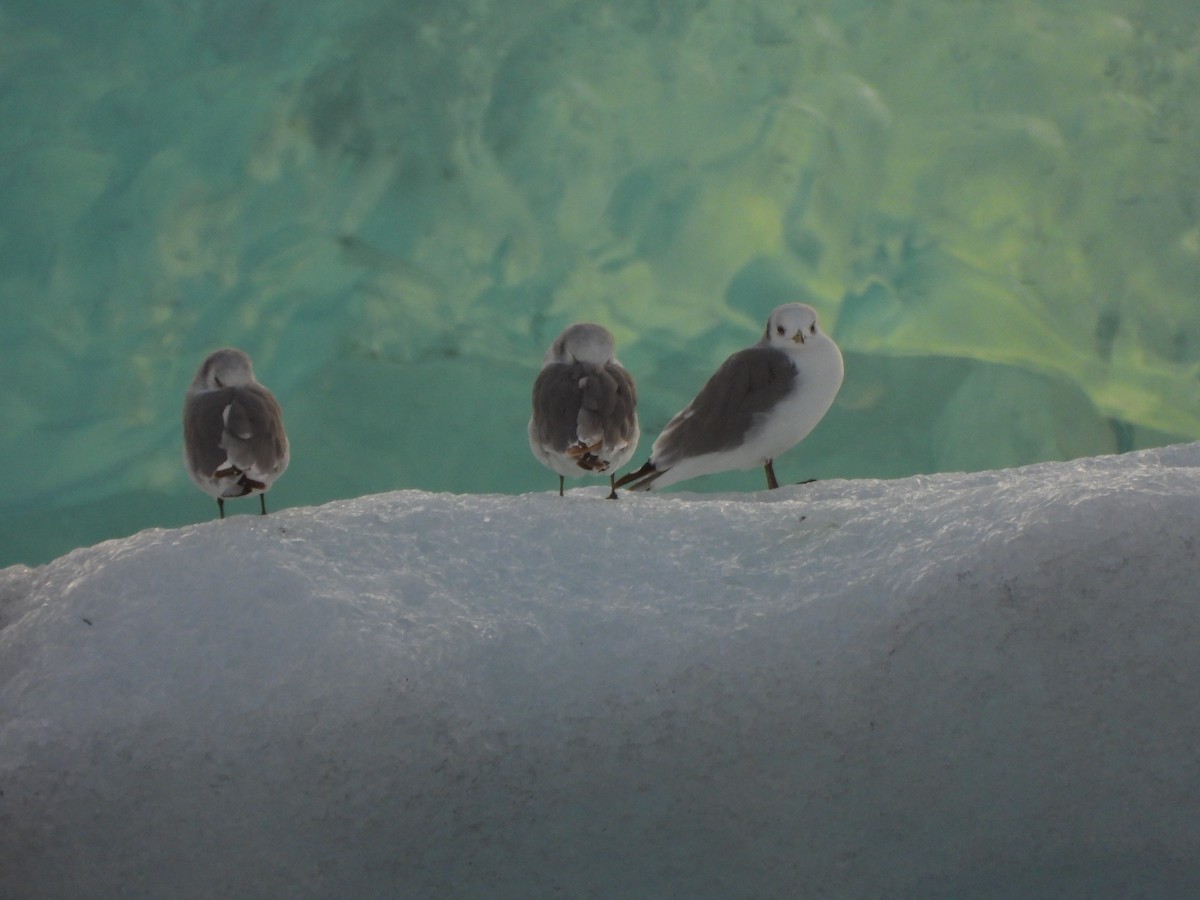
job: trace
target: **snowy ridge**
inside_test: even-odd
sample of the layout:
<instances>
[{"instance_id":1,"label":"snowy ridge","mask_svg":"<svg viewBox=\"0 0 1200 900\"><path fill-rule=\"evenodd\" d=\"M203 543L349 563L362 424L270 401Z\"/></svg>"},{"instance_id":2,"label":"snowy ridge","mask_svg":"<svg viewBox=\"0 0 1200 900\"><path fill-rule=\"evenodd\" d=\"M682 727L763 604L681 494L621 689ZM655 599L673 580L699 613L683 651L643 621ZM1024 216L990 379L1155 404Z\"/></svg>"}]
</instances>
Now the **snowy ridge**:
<instances>
[{"instance_id":1,"label":"snowy ridge","mask_svg":"<svg viewBox=\"0 0 1200 900\"><path fill-rule=\"evenodd\" d=\"M0 569L0 895L7 897L430 896L1159 896L1197 890L1200 609L1196 540L1200 535L1200 444L1004 471L880 481L831 481L751 495L603 496L606 487L514 497L401 492L138 535L75 551L45 567Z\"/></svg>"}]
</instances>

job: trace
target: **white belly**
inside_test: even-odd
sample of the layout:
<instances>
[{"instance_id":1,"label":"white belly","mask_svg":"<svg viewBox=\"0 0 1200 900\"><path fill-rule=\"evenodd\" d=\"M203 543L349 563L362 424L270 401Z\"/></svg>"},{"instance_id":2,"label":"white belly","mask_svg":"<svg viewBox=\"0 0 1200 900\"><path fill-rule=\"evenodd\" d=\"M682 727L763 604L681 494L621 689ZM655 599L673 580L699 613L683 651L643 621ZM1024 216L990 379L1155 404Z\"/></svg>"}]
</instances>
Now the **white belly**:
<instances>
[{"instance_id":1,"label":"white belly","mask_svg":"<svg viewBox=\"0 0 1200 900\"><path fill-rule=\"evenodd\" d=\"M654 489L702 475L760 467L787 451L810 433L831 407L842 382L844 369L840 352L832 340L822 335L795 356L798 368L797 390L783 400L766 416L751 429L743 443L728 450L680 459L653 482Z\"/></svg>"}]
</instances>

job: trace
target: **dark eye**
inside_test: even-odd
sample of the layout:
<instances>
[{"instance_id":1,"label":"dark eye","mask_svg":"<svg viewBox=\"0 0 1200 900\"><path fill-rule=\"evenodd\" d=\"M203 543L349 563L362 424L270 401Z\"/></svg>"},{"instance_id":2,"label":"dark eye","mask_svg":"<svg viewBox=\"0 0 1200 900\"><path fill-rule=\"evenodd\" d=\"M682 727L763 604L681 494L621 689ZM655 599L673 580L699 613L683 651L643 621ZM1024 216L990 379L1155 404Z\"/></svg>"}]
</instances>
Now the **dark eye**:
<instances>
[{"instance_id":1,"label":"dark eye","mask_svg":"<svg viewBox=\"0 0 1200 900\"><path fill-rule=\"evenodd\" d=\"M777 334L782 335L785 333L785 328L781 325L777 325L777 326L776 330Z\"/></svg>"},{"instance_id":2,"label":"dark eye","mask_svg":"<svg viewBox=\"0 0 1200 900\"><path fill-rule=\"evenodd\" d=\"M815 334L816 329L815 324L814 322L810 327L809 332L810 330L810 334Z\"/></svg>"}]
</instances>

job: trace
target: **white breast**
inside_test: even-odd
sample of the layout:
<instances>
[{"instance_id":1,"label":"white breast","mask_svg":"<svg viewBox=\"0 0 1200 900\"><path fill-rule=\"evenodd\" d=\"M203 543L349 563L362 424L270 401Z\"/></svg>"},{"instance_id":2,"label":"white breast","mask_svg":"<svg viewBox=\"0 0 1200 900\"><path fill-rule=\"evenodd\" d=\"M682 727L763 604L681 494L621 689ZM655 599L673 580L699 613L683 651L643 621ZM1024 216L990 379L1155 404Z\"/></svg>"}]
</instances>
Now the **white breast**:
<instances>
[{"instance_id":1,"label":"white breast","mask_svg":"<svg viewBox=\"0 0 1200 900\"><path fill-rule=\"evenodd\" d=\"M798 367L797 389L780 403L751 434L747 445L753 448L753 461L747 462L746 466L761 465L785 452L809 434L831 407L842 382L844 373L842 357L835 343L824 334L818 334L791 356Z\"/></svg>"}]
</instances>

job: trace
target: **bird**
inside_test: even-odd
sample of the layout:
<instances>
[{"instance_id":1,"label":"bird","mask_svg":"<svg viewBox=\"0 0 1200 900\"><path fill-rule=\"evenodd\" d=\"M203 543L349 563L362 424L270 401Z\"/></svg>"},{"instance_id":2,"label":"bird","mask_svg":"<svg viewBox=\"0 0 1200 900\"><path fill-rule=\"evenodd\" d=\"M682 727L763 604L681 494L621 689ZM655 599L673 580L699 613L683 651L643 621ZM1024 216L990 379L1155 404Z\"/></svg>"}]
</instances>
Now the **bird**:
<instances>
[{"instance_id":1,"label":"bird","mask_svg":"<svg viewBox=\"0 0 1200 900\"><path fill-rule=\"evenodd\" d=\"M626 486L633 491L648 491L691 478L724 471L764 467L769 490L778 487L772 461L807 436L830 408L843 380L844 363L836 343L819 328L816 311L804 303L788 303L771 311L762 340L726 359L691 402L670 420L653 444L650 457L641 468L614 481L614 489Z\"/></svg>"},{"instance_id":2,"label":"bird","mask_svg":"<svg viewBox=\"0 0 1200 900\"><path fill-rule=\"evenodd\" d=\"M186 393L183 412L184 462L192 481L204 492L216 498L220 516L223 520L225 499L259 494L261 515L266 515L265 493L289 465L289 445L282 419L282 409L273 394L255 378L251 358L241 350L224 347L209 354L198 369Z\"/></svg>"},{"instance_id":3,"label":"bird","mask_svg":"<svg viewBox=\"0 0 1200 900\"><path fill-rule=\"evenodd\" d=\"M617 497L613 484L615 472L633 456L640 434L636 410L637 397L634 379L615 358L614 336L602 325L586 322L572 324L561 332L547 351L532 390L532 413L528 428L529 444L536 459L559 475L559 496L563 495L564 477L610 472L610 500Z\"/></svg>"}]
</instances>

